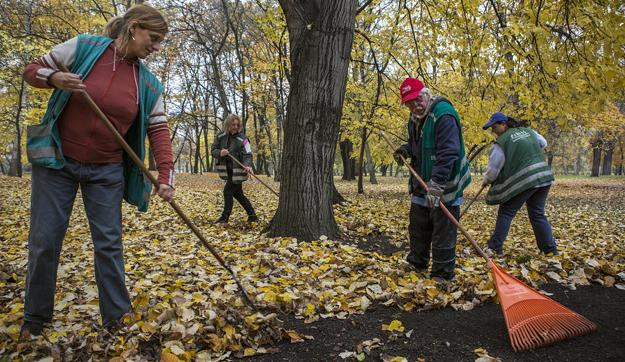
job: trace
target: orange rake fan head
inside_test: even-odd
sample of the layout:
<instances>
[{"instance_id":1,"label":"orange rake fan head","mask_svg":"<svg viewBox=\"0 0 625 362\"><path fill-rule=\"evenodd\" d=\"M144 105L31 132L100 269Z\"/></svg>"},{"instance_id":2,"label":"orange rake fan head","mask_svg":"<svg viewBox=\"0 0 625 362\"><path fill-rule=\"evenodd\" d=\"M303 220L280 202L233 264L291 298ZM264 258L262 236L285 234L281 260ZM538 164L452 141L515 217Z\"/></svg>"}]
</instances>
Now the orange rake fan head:
<instances>
[{"instance_id":1,"label":"orange rake fan head","mask_svg":"<svg viewBox=\"0 0 625 362\"><path fill-rule=\"evenodd\" d=\"M511 344L515 352L525 351L591 332L598 328L594 323L551 299L537 292L519 280L502 270L497 264L490 260L490 264L509 334Z\"/></svg>"}]
</instances>

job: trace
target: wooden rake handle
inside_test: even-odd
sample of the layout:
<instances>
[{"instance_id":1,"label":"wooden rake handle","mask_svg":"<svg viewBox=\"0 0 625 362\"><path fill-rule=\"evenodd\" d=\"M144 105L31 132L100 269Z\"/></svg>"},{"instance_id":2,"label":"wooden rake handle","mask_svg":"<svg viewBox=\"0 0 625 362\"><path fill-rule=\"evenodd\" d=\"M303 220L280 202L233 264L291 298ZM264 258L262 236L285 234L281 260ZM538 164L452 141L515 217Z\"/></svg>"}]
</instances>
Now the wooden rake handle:
<instances>
[{"instance_id":1,"label":"wooden rake handle","mask_svg":"<svg viewBox=\"0 0 625 362\"><path fill-rule=\"evenodd\" d=\"M279 194L275 191L258 177L253 173L248 173L252 176L263 185L268 189L276 196L279 198ZM228 154L229 157L239 165L244 168L247 167L244 165L238 160L233 156L230 154Z\"/></svg>"},{"instance_id":2,"label":"wooden rake handle","mask_svg":"<svg viewBox=\"0 0 625 362\"><path fill-rule=\"evenodd\" d=\"M443 212L450 220L461 232L466 239L471 242L471 243L478 253L490 263L490 259L468 232L449 211L441 200L438 205ZM428 186L416 172L409 164L407 160L400 154L399 156L412 174L418 181L423 188L428 192ZM388 138L384 132L380 132L382 136L388 144L390 148L394 151L396 148Z\"/></svg>"},{"instance_id":3,"label":"wooden rake handle","mask_svg":"<svg viewBox=\"0 0 625 362\"><path fill-rule=\"evenodd\" d=\"M113 135L116 140L131 159L136 166L140 168L143 173L158 190L159 186L158 180L150 172L121 135L84 89L76 92L82 93L85 99L91 108L98 116ZM173 200L167 201L198 238L201 242L211 253L220 264L225 269L230 273L238 287L244 300L252 309L256 310L255 305L249 297L232 269L228 266L224 260L210 244L200 231ZM65 65L56 62L57 67L64 72L70 72Z\"/></svg>"},{"instance_id":4,"label":"wooden rake handle","mask_svg":"<svg viewBox=\"0 0 625 362\"><path fill-rule=\"evenodd\" d=\"M466 213L470 207L476 200L478 197L482 192L485 189L486 185L482 185L482 186L478 192L470 201L461 213L458 218L458 222L462 217L462 216L466 214Z\"/></svg>"}]
</instances>

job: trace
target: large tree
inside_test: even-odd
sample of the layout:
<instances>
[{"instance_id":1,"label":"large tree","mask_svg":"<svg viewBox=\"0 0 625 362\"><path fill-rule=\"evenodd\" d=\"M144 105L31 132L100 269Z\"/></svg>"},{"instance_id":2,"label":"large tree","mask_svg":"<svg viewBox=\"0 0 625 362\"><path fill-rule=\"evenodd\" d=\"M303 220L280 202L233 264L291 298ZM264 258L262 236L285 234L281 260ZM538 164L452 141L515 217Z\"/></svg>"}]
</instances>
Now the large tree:
<instances>
[{"instance_id":1,"label":"large tree","mask_svg":"<svg viewBox=\"0 0 625 362\"><path fill-rule=\"evenodd\" d=\"M339 235L332 208L333 175L332 170L345 92L347 74L354 33L355 19L358 4L356 0L321 0L311 1L279 0L286 19L289 33L291 80L286 121L284 127L284 147L279 205L270 228L270 236L294 236L302 240L313 240L323 235L334 237Z\"/></svg>"}]
</instances>

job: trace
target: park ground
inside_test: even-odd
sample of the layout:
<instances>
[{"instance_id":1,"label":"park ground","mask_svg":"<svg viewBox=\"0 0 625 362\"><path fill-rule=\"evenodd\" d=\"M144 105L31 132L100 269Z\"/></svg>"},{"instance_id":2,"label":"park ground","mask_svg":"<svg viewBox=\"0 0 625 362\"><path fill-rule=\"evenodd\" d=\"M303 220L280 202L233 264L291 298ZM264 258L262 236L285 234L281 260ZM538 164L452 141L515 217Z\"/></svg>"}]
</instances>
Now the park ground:
<instances>
[{"instance_id":1,"label":"park ground","mask_svg":"<svg viewBox=\"0 0 625 362\"><path fill-rule=\"evenodd\" d=\"M277 199L254 180L243 187L260 215L260 223L248 226L243 211L237 205L228 226L212 225L222 206L221 183L214 174L179 176L176 200L240 278L261 312L254 312L244 306L228 273L223 270L164 202L155 199L148 213L139 213L124 204L124 241L128 289L133 300L133 312L125 318L123 327L112 335L100 329L90 236L82 202L76 202L64 244L58 276L54 321L43 337L30 341L18 341L26 265L30 187L28 179L0 178L0 360L76 359L153 360L208 360L245 358L260 361L386 360L393 361L519 360L571 360L625 361L625 279L625 178L559 178L548 199L547 212L562 253L558 257L539 255L524 211L515 218L506 247L506 256L498 260L503 269L598 324L597 332L525 353L513 353L488 269L463 238L458 238L456 280L449 289L443 289L425 276L405 269L409 201L405 178L380 178L378 185L365 184L365 195L356 194L356 183L336 180L337 188L349 201L334 208L341 238L302 242L289 238L267 238L262 232L277 208ZM478 242L485 242L494 224L497 207L487 206L480 197L461 221ZM467 199L478 191L477 181L467 190ZM280 186L266 179L273 188Z\"/></svg>"}]
</instances>

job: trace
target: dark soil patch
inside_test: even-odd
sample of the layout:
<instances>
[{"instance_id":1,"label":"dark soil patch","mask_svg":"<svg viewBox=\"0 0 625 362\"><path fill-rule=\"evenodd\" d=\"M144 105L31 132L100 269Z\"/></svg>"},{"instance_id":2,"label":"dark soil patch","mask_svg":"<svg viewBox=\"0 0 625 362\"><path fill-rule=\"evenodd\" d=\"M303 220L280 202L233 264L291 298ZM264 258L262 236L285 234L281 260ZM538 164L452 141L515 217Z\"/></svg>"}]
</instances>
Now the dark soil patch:
<instances>
[{"instance_id":1,"label":"dark soil patch","mask_svg":"<svg viewBox=\"0 0 625 362\"><path fill-rule=\"evenodd\" d=\"M405 252L407 247L408 246L400 247L395 245L390 242L388 236L381 234L379 235L368 235L366 240L363 240L356 242L356 246L360 249L366 251L379 253L381 255L389 256L397 252Z\"/></svg>"},{"instance_id":2,"label":"dark soil patch","mask_svg":"<svg viewBox=\"0 0 625 362\"><path fill-rule=\"evenodd\" d=\"M325 319L308 325L289 315L283 326L311 336L315 339L295 344L285 343L278 345L278 353L250 358L254 361L343 361L339 354L345 351L354 351L359 343L378 337L384 345L372 351L366 360L380 360L381 355L402 356L412 361L422 357L427 361L473 361L478 357L472 350L482 347L492 356L508 361L625 361L625 291L594 285L580 287L574 291L566 289L560 285L546 285L543 289L554 294L551 298L590 319L598 325L598 331L587 335L564 341L528 352L516 353L512 351L500 305L489 304L467 312L458 311L448 308L433 311L405 312L397 308L379 305L362 315L354 315L345 320ZM404 333L414 329L410 337L401 336L393 340L389 332L381 330L382 324L388 324L395 319L400 320L405 328Z\"/></svg>"}]
</instances>

